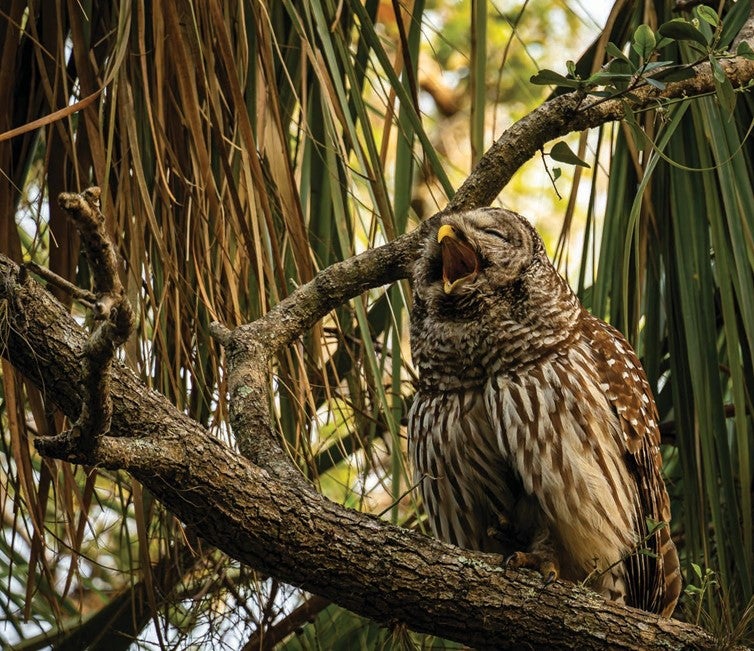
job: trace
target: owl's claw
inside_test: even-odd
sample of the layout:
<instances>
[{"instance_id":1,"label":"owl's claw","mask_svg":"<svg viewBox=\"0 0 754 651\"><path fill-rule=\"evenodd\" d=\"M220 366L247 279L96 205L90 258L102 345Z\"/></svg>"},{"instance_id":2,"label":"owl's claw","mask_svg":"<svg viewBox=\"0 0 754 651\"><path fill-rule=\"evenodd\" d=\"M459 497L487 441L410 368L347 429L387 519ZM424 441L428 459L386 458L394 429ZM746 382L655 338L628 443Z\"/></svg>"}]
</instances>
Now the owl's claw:
<instances>
[{"instance_id":1,"label":"owl's claw","mask_svg":"<svg viewBox=\"0 0 754 651\"><path fill-rule=\"evenodd\" d=\"M558 576L558 569L556 564L552 558L540 553L529 553L517 551L506 558L504 565L506 569L509 567L534 569L540 573L544 579L544 587L557 580Z\"/></svg>"},{"instance_id":2,"label":"owl's claw","mask_svg":"<svg viewBox=\"0 0 754 651\"><path fill-rule=\"evenodd\" d=\"M504 515L498 515L496 526L489 526L487 530L487 536L509 548L514 545L513 541L515 540L515 528L511 522Z\"/></svg>"},{"instance_id":3,"label":"owl's claw","mask_svg":"<svg viewBox=\"0 0 754 651\"><path fill-rule=\"evenodd\" d=\"M553 562L546 562L539 567L539 571L544 578L544 585L546 586L556 581L558 577L558 572Z\"/></svg>"}]
</instances>

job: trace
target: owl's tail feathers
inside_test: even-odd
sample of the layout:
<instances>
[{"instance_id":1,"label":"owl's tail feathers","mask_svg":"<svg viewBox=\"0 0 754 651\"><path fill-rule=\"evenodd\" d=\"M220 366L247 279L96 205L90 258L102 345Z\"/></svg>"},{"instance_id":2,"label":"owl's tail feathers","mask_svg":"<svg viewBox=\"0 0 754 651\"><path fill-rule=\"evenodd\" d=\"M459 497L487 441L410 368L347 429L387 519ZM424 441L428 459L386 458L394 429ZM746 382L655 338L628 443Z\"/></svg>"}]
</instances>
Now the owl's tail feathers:
<instances>
[{"instance_id":1,"label":"owl's tail feathers","mask_svg":"<svg viewBox=\"0 0 754 651\"><path fill-rule=\"evenodd\" d=\"M663 601L660 615L664 617L671 617L681 593L682 583L680 564L677 551L670 535L670 528L666 526L661 529L658 533L659 537L659 547L658 554L662 561L663 579L664 583L663 588Z\"/></svg>"}]
</instances>

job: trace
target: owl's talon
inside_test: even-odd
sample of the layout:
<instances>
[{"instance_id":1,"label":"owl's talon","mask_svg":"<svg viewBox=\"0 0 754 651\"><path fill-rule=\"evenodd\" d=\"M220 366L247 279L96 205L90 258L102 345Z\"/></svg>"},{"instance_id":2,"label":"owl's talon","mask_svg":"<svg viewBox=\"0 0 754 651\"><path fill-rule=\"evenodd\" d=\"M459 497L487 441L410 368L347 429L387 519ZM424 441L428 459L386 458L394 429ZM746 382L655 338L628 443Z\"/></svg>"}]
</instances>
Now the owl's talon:
<instances>
[{"instance_id":1,"label":"owl's talon","mask_svg":"<svg viewBox=\"0 0 754 651\"><path fill-rule=\"evenodd\" d=\"M535 570L543 576L545 587L550 584L556 581L558 577L558 569L554 561L548 557L538 553L528 553L517 551L506 558L504 564L505 570L509 567L518 568L526 568Z\"/></svg>"},{"instance_id":2,"label":"owl's talon","mask_svg":"<svg viewBox=\"0 0 754 651\"><path fill-rule=\"evenodd\" d=\"M558 577L558 572L556 566L551 562L544 562L538 569L544 578L544 585L545 587L556 581Z\"/></svg>"},{"instance_id":3,"label":"owl's talon","mask_svg":"<svg viewBox=\"0 0 754 651\"><path fill-rule=\"evenodd\" d=\"M505 569L511 567L515 568L526 567L525 560L521 557L525 557L525 554L522 552L514 552L508 556L505 560L504 565Z\"/></svg>"}]
</instances>

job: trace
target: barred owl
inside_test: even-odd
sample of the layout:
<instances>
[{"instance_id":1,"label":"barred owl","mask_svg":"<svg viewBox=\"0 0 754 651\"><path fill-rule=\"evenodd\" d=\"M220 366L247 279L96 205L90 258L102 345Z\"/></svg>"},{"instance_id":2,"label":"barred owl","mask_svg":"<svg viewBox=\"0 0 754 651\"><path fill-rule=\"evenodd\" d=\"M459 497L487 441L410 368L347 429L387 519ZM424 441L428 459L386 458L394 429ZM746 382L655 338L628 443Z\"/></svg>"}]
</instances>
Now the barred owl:
<instances>
[{"instance_id":1,"label":"barred owl","mask_svg":"<svg viewBox=\"0 0 754 651\"><path fill-rule=\"evenodd\" d=\"M517 214L498 208L445 216L436 237L430 237L413 275L414 304L411 327L412 352L419 374L416 397L409 415L409 447L430 524L437 537L462 547L505 554L513 565L537 568L548 581L559 576L572 581L590 579L591 586L611 600L670 616L679 596L681 583L678 556L669 531L669 498L662 478L657 412L646 377L633 350L618 331L587 312L547 258L542 241L531 225Z\"/></svg>"}]
</instances>

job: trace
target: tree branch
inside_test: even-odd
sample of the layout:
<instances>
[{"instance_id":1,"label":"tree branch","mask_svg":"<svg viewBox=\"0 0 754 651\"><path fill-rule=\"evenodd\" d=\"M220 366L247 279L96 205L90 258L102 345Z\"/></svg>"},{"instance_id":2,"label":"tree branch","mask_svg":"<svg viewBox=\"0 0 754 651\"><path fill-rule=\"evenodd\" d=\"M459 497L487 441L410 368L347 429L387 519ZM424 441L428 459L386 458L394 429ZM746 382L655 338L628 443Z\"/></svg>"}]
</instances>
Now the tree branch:
<instances>
[{"instance_id":1,"label":"tree branch","mask_svg":"<svg viewBox=\"0 0 754 651\"><path fill-rule=\"evenodd\" d=\"M494 556L463 550L331 503L308 487L287 482L243 458L182 413L160 395L148 390L131 370L116 364L112 370L113 415L110 436L104 436L96 450L98 465L126 470L140 481L177 516L201 533L204 539L243 563L321 596L355 612L387 624L405 622L414 630L428 632L481 648L646 648L661 645L667 648L714 648L714 641L701 629L608 602L585 588L562 582L542 589L541 576L525 571L502 571ZM7 306L2 355L51 396L71 419L80 411L83 378L80 363L86 336L65 309L30 277L19 279L19 268L0 255L0 298Z\"/></svg>"},{"instance_id":2,"label":"tree branch","mask_svg":"<svg viewBox=\"0 0 754 651\"><path fill-rule=\"evenodd\" d=\"M118 274L118 258L105 225L105 220L100 210L100 188L92 187L80 194L66 193L60 195L59 203L75 223L80 234L93 274L95 300L93 304L94 318L97 324L85 343L83 371L85 396L78 418L70 429L56 436L37 440L40 453L74 462L87 463L93 459L93 452L103 435L109 432L112 413L112 402L110 394L110 381L111 367L117 348L125 342L133 329L134 316Z\"/></svg>"}]
</instances>

